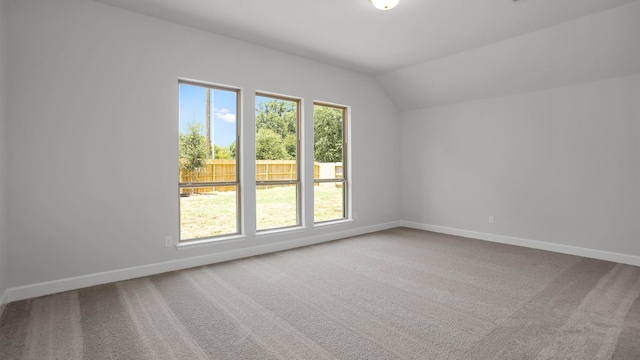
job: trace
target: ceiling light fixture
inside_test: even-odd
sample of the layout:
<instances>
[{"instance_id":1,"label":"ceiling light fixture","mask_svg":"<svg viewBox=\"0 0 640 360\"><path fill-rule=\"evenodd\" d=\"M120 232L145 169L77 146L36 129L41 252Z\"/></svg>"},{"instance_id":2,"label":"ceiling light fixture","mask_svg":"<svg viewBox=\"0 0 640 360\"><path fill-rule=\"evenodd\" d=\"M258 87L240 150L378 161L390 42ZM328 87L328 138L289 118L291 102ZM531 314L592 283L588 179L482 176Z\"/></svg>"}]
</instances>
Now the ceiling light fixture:
<instances>
[{"instance_id":1,"label":"ceiling light fixture","mask_svg":"<svg viewBox=\"0 0 640 360\"><path fill-rule=\"evenodd\" d=\"M399 0L369 0L374 6L375 7L380 10L388 10L394 8L399 2Z\"/></svg>"}]
</instances>

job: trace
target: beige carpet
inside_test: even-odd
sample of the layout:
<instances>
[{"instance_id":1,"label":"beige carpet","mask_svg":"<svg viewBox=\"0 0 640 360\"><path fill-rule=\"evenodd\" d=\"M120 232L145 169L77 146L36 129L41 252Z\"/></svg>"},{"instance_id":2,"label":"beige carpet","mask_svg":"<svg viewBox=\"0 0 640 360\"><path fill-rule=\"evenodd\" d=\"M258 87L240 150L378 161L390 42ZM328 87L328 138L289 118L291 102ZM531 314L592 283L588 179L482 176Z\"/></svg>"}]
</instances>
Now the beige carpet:
<instances>
[{"instance_id":1,"label":"beige carpet","mask_svg":"<svg viewBox=\"0 0 640 360\"><path fill-rule=\"evenodd\" d=\"M72 291L9 304L0 320L0 359L640 359L640 268L632 266L407 229L401 228L278 253Z\"/></svg>"}]
</instances>

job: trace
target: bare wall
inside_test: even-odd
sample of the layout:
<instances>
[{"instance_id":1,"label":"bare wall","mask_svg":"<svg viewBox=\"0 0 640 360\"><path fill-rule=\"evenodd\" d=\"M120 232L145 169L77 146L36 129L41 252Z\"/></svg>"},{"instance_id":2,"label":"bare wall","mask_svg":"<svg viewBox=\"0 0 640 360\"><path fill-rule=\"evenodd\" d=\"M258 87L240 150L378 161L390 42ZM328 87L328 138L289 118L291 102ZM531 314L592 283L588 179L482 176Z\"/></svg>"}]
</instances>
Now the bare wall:
<instances>
[{"instance_id":1,"label":"bare wall","mask_svg":"<svg viewBox=\"0 0 640 360\"><path fill-rule=\"evenodd\" d=\"M399 172L399 113L372 77L348 71L97 3L83 0L13 0L9 7L9 108L7 129L9 153L8 163L9 249L9 287L15 287L215 253L308 237L364 228L398 220L400 209L396 177ZM164 247L164 235L178 236L177 163L177 80L179 76L241 87L243 92L245 177L253 179L251 159L254 154L253 94L258 90L302 97L308 107L315 99L352 106L353 211L358 219L342 225L318 228L310 227L297 232L257 238L251 232L256 217L250 206L254 198L252 181L246 181L244 201L246 211L247 238L241 241L179 250ZM312 140L311 111L306 107L304 128L305 160L312 160ZM306 189L305 219L312 219L312 205ZM384 171L379 171L378 164L385 164Z\"/></svg>"},{"instance_id":2,"label":"bare wall","mask_svg":"<svg viewBox=\"0 0 640 360\"><path fill-rule=\"evenodd\" d=\"M425 104L422 109L403 112L402 119L402 219L425 228L439 228L454 233L595 256L603 255L602 251L622 254L625 261L638 263L640 252L640 101L640 40L639 1L532 33L400 71L414 74L418 83L433 90L432 95L420 100L420 89L413 93L414 104ZM446 72L431 71L436 68L450 69ZM494 216L494 224L489 224L489 216Z\"/></svg>"},{"instance_id":3,"label":"bare wall","mask_svg":"<svg viewBox=\"0 0 640 360\"><path fill-rule=\"evenodd\" d=\"M404 113L402 127L403 219L418 223L553 243L631 255L640 256L640 165L639 112L640 78L634 75L504 97L432 108ZM494 216L494 224L488 224L488 216Z\"/></svg>"},{"instance_id":4,"label":"bare wall","mask_svg":"<svg viewBox=\"0 0 640 360\"><path fill-rule=\"evenodd\" d=\"M7 184L6 158L7 152L6 121L6 110L7 106L5 89L7 56L6 48L7 40L7 34L5 0L0 0L0 306L2 303L2 297L7 287L7 274L8 270L7 259L7 237L6 212L7 208L6 204Z\"/></svg>"}]
</instances>

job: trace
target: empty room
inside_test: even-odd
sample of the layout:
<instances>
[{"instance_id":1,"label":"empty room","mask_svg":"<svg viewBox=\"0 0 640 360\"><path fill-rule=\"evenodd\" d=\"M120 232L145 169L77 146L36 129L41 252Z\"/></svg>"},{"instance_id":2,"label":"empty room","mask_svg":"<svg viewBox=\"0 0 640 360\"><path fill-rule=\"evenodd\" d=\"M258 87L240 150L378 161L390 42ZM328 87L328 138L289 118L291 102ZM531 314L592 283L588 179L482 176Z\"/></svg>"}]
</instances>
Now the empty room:
<instances>
[{"instance_id":1,"label":"empty room","mask_svg":"<svg viewBox=\"0 0 640 360\"><path fill-rule=\"evenodd\" d=\"M0 0L0 359L640 359L640 0Z\"/></svg>"}]
</instances>

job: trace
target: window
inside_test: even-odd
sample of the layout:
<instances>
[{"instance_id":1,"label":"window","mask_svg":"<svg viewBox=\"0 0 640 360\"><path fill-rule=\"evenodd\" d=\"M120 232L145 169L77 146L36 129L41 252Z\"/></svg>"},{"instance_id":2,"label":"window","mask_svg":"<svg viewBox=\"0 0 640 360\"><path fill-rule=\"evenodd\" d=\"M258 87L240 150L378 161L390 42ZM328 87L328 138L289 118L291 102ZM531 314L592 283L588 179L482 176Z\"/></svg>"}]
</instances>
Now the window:
<instances>
[{"instance_id":1,"label":"window","mask_svg":"<svg viewBox=\"0 0 640 360\"><path fill-rule=\"evenodd\" d=\"M301 187L299 175L299 155L300 143L298 131L299 127L300 111L299 100L263 94L256 94L256 230L263 230L287 227L300 225L300 197Z\"/></svg>"},{"instance_id":2,"label":"window","mask_svg":"<svg viewBox=\"0 0 640 360\"><path fill-rule=\"evenodd\" d=\"M344 219L347 218L347 192L348 188L347 159L347 108L328 104L314 103L314 223Z\"/></svg>"},{"instance_id":3,"label":"window","mask_svg":"<svg viewBox=\"0 0 640 360\"><path fill-rule=\"evenodd\" d=\"M238 125L236 119L239 112L239 90L183 81L179 81L179 176L178 183L179 193L180 241L208 238L240 233L240 208L239 163Z\"/></svg>"}]
</instances>

